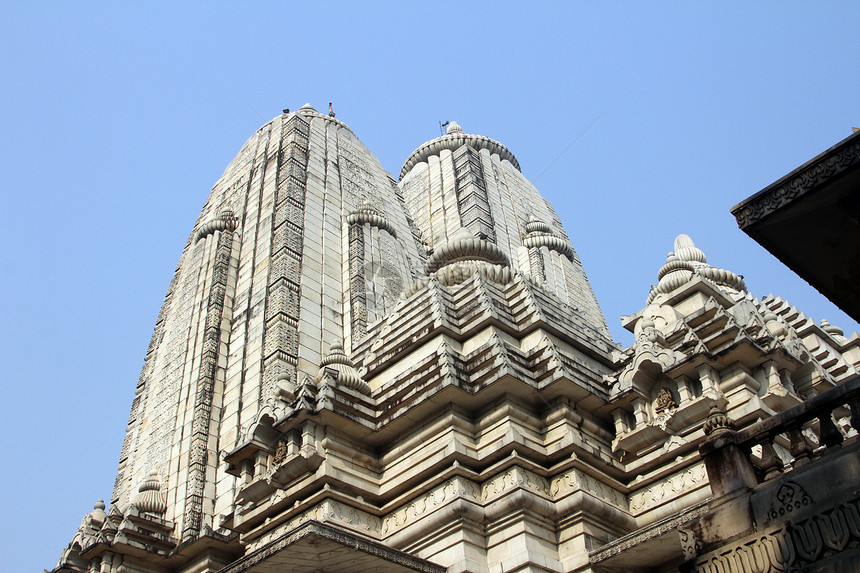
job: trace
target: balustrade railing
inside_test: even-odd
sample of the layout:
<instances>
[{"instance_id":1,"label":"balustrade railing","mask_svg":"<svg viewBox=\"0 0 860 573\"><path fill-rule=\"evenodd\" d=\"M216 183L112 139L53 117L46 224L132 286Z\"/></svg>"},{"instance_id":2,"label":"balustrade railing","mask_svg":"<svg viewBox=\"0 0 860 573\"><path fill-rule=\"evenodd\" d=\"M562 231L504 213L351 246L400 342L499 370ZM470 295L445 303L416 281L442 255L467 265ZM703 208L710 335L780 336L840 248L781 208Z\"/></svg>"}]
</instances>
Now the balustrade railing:
<instances>
[{"instance_id":1,"label":"balustrade railing","mask_svg":"<svg viewBox=\"0 0 860 573\"><path fill-rule=\"evenodd\" d=\"M703 428L709 439L700 447L714 495L719 496L772 479L786 471L799 467L843 444L845 437L833 421L834 412L842 411L849 414L850 426L860 433L860 377L855 378L774 416L738 431L734 430L727 415L716 408L712 410ZM819 444L813 449L803 430L812 431ZM791 454L791 459L787 464L778 454L777 447ZM760 456L752 455L753 448L760 449Z\"/></svg>"}]
</instances>

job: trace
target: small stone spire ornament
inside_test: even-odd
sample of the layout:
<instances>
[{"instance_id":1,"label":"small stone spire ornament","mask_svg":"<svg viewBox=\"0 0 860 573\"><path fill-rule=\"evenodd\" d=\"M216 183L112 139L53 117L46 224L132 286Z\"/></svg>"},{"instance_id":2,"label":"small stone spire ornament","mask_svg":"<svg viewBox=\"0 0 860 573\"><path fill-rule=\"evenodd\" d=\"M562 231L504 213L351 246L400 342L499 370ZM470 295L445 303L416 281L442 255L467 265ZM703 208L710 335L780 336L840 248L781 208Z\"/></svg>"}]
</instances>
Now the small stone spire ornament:
<instances>
[{"instance_id":1,"label":"small stone spire ornament","mask_svg":"<svg viewBox=\"0 0 860 573\"><path fill-rule=\"evenodd\" d=\"M139 511L156 515L161 515L166 512L167 507L164 495L161 491L161 485L157 471L153 470L145 480L140 485L137 493L132 500L131 506L136 507Z\"/></svg>"},{"instance_id":2,"label":"small stone spire ornament","mask_svg":"<svg viewBox=\"0 0 860 573\"><path fill-rule=\"evenodd\" d=\"M359 374L353 363L345 353L342 344L338 342L331 345L329 352L321 361L319 376L322 377L325 373L326 368L334 369L338 374L336 379L338 384L347 387L365 394L370 394L371 391L369 386L362 378Z\"/></svg>"},{"instance_id":3,"label":"small stone spire ornament","mask_svg":"<svg viewBox=\"0 0 860 573\"><path fill-rule=\"evenodd\" d=\"M788 333L786 326L781 322L779 320L776 314L771 311L766 311L763 317L767 330L774 336L778 338L784 338Z\"/></svg>"},{"instance_id":4,"label":"small stone spire ornament","mask_svg":"<svg viewBox=\"0 0 860 573\"><path fill-rule=\"evenodd\" d=\"M704 252L697 248L690 237L685 234L679 234L674 241L674 251L668 254L666 262L658 272L658 284L653 288L646 303L650 304L657 295L670 293L693 279L695 273L731 291L744 292L746 288L743 277L727 270L711 266L707 261Z\"/></svg>"},{"instance_id":5,"label":"small stone spire ornament","mask_svg":"<svg viewBox=\"0 0 860 573\"><path fill-rule=\"evenodd\" d=\"M463 133L463 130L459 124L455 121L450 121L447 126L446 134Z\"/></svg>"},{"instance_id":6,"label":"small stone spire ornament","mask_svg":"<svg viewBox=\"0 0 860 573\"><path fill-rule=\"evenodd\" d=\"M829 334L838 340L844 339L844 331L840 328L830 323L826 319L822 319L820 324L823 331Z\"/></svg>"},{"instance_id":7,"label":"small stone spire ornament","mask_svg":"<svg viewBox=\"0 0 860 573\"><path fill-rule=\"evenodd\" d=\"M556 252L572 261L574 260L574 251L572 245L567 241L556 234L548 224L535 218L532 214L529 217L523 228L526 233L522 240L524 247L539 249L544 246L551 250Z\"/></svg>"},{"instance_id":8,"label":"small stone spire ornament","mask_svg":"<svg viewBox=\"0 0 860 573\"><path fill-rule=\"evenodd\" d=\"M93 511L88 514L89 519L90 517L92 525L101 525L105 520L107 516L104 510L106 506L103 499L98 499L93 507Z\"/></svg>"},{"instance_id":9,"label":"small stone spire ornament","mask_svg":"<svg viewBox=\"0 0 860 573\"><path fill-rule=\"evenodd\" d=\"M731 420L723 408L715 405L711 407L708 417L703 426L704 433L709 436L714 433L719 432L732 430L733 429Z\"/></svg>"}]
</instances>

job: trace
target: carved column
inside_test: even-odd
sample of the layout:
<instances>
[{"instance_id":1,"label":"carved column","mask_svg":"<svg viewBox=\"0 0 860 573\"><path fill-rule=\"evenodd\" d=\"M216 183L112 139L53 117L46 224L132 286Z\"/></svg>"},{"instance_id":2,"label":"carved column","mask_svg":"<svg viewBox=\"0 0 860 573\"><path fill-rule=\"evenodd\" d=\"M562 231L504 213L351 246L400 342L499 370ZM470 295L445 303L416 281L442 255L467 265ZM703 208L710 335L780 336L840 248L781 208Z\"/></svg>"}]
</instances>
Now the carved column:
<instances>
[{"instance_id":1,"label":"carved column","mask_svg":"<svg viewBox=\"0 0 860 573\"><path fill-rule=\"evenodd\" d=\"M190 451L188 465L187 485L182 540L195 537L200 533L203 511L203 497L208 459L207 452L210 430L215 380L221 343L221 329L227 285L232 256L233 234L237 222L230 212L220 218L224 225L218 238L210 288L207 303L203 347L199 370L192 422Z\"/></svg>"},{"instance_id":2,"label":"carved column","mask_svg":"<svg viewBox=\"0 0 860 573\"><path fill-rule=\"evenodd\" d=\"M285 379L295 384L298 359L298 326L301 292L302 257L304 236L303 232L307 170L307 153L309 133L309 124L298 115L292 115L285 126L284 144L277 154L277 179L272 227L271 261L268 279L268 296L266 302L263 350L263 392L267 395L273 392L279 380Z\"/></svg>"},{"instance_id":3,"label":"carved column","mask_svg":"<svg viewBox=\"0 0 860 573\"><path fill-rule=\"evenodd\" d=\"M365 265L364 254L365 250L363 225L352 223L349 227L349 266L351 326L352 341L356 341L364 337L366 333L367 317L365 273Z\"/></svg>"}]
</instances>

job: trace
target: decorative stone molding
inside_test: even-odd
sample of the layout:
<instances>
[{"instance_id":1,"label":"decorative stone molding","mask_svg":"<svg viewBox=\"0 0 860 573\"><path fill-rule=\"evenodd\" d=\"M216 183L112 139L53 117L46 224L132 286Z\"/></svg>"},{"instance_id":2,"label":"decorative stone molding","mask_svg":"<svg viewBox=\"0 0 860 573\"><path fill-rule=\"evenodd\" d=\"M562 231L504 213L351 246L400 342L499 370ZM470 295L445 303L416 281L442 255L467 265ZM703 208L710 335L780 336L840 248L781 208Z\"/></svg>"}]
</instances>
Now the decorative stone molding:
<instances>
[{"instance_id":1,"label":"decorative stone molding","mask_svg":"<svg viewBox=\"0 0 860 573\"><path fill-rule=\"evenodd\" d=\"M512 278L512 273L510 268L502 265L476 264L470 264L454 263L456 264L447 265L434 273L434 275L443 286L453 286L464 282L477 272L487 279L497 283L506 284L510 282Z\"/></svg>"},{"instance_id":2,"label":"decorative stone molding","mask_svg":"<svg viewBox=\"0 0 860 573\"><path fill-rule=\"evenodd\" d=\"M819 160L814 160L795 172L773 184L732 209L740 229L745 229L763 219L786 204L816 188L824 182L853 167L860 164L860 143L851 143L828 152Z\"/></svg>"},{"instance_id":3,"label":"decorative stone molding","mask_svg":"<svg viewBox=\"0 0 860 573\"><path fill-rule=\"evenodd\" d=\"M194 241L197 242L209 235L217 231L233 231L238 227L239 219L229 210L224 210L219 217L201 226L196 233Z\"/></svg>"},{"instance_id":4,"label":"decorative stone molding","mask_svg":"<svg viewBox=\"0 0 860 573\"><path fill-rule=\"evenodd\" d=\"M284 151L278 162L274 198L274 207L272 215L269 271L267 279L268 293L265 304L265 327L263 331L263 377L261 394L264 400L277 392L285 377L294 382L297 376L298 349L301 290L300 279L303 267L304 237L304 223L307 189L307 169L310 126L306 112L323 117L307 105L296 113L287 115L283 125L284 135L283 139Z\"/></svg>"},{"instance_id":5,"label":"decorative stone molding","mask_svg":"<svg viewBox=\"0 0 860 573\"><path fill-rule=\"evenodd\" d=\"M698 557L695 563L697 570L703 573L722 573L726 571L740 572L806 570L806 566L814 563L826 552L838 553L860 540L860 499L855 499L794 524L789 523L770 531L761 532L728 546Z\"/></svg>"},{"instance_id":6,"label":"decorative stone molding","mask_svg":"<svg viewBox=\"0 0 860 573\"><path fill-rule=\"evenodd\" d=\"M604 501L610 503L619 508L626 508L627 502L625 496L613 488L590 476L578 470L570 470L552 479L550 486L550 494L556 499L579 490L585 491Z\"/></svg>"},{"instance_id":7,"label":"decorative stone molding","mask_svg":"<svg viewBox=\"0 0 860 573\"><path fill-rule=\"evenodd\" d=\"M574 253L573 248L568 242L563 239L551 234L530 234L523 239L523 245L529 248L533 248L538 249L545 246L550 250L554 251L572 261L574 260Z\"/></svg>"},{"instance_id":8,"label":"decorative stone molding","mask_svg":"<svg viewBox=\"0 0 860 573\"><path fill-rule=\"evenodd\" d=\"M695 489L705 484L707 480L707 474L704 464L699 463L681 472L673 475L637 492L630 495L630 509L637 513L648 510L678 496Z\"/></svg>"},{"instance_id":9,"label":"decorative stone molding","mask_svg":"<svg viewBox=\"0 0 860 573\"><path fill-rule=\"evenodd\" d=\"M484 501L503 494L517 488L523 488L542 495L550 496L550 483L544 478L517 466L513 466L503 473L492 478L483 483L481 487L481 499Z\"/></svg>"},{"instance_id":10,"label":"decorative stone molding","mask_svg":"<svg viewBox=\"0 0 860 573\"><path fill-rule=\"evenodd\" d=\"M195 538L200 534L203 521L204 492L207 467L211 467L212 461L208 457L207 446L212 428L210 423L215 391L214 387L221 351L222 325L225 312L226 294L229 270L234 262L232 254L233 240L232 228L228 228L219 236L214 254L214 262L205 311L205 327L203 335L203 346L199 370L197 377L188 458L188 472L182 536L184 540Z\"/></svg>"},{"instance_id":11,"label":"decorative stone molding","mask_svg":"<svg viewBox=\"0 0 860 573\"><path fill-rule=\"evenodd\" d=\"M461 226L471 231L474 235L494 243L496 239L495 223L493 217L480 153L469 146L462 146L453 153L453 159L455 179L455 190L457 202L457 211L459 215Z\"/></svg>"},{"instance_id":12,"label":"decorative stone molding","mask_svg":"<svg viewBox=\"0 0 860 573\"><path fill-rule=\"evenodd\" d=\"M549 250L554 251L570 260L572 263L574 260L574 251L572 245L566 240L556 235L548 224L535 219L532 215L528 222L523 226L526 233L522 240L523 245L530 249L539 249L546 246Z\"/></svg>"},{"instance_id":13,"label":"decorative stone molding","mask_svg":"<svg viewBox=\"0 0 860 573\"><path fill-rule=\"evenodd\" d=\"M406 300L435 281L442 286L451 287L465 282L476 273L489 280L501 284L509 284L513 279L515 274L511 269L507 257L498 246L493 243L477 238L465 228L461 228L448 242L433 253L426 266L427 275L412 282L401 294L401 299Z\"/></svg>"},{"instance_id":14,"label":"decorative stone molding","mask_svg":"<svg viewBox=\"0 0 860 573\"><path fill-rule=\"evenodd\" d=\"M240 573L267 567L266 560L281 553L288 554L293 546L302 543L303 538L310 538L313 545L318 545L328 541L355 551L360 555L370 555L389 563L391 570L413 571L423 573L443 573L446 569L430 562L391 548L352 533L315 520L309 520L288 531L257 550L224 569L224 573ZM328 567L324 570L333 570Z\"/></svg>"},{"instance_id":15,"label":"decorative stone molding","mask_svg":"<svg viewBox=\"0 0 860 573\"><path fill-rule=\"evenodd\" d=\"M444 266L456 262L473 261L481 261L497 265L509 266L508 258L500 248L493 243L477 238L468 229L460 228L447 243L436 249L429 259L426 268L428 274L432 273Z\"/></svg>"},{"instance_id":16,"label":"decorative stone molding","mask_svg":"<svg viewBox=\"0 0 860 573\"><path fill-rule=\"evenodd\" d=\"M589 553L589 561L593 566L605 560L618 555L650 540L665 534L697 520L707 513L708 507L704 502L662 520L633 532Z\"/></svg>"},{"instance_id":17,"label":"decorative stone molding","mask_svg":"<svg viewBox=\"0 0 860 573\"><path fill-rule=\"evenodd\" d=\"M695 561L696 571L702 573L723 573L727 571L742 573L753 573L757 571L785 571L795 562L795 554L794 547L783 528L770 532L757 534L752 539L748 539L734 545L727 549L720 550L717 554L708 554L704 557L700 557Z\"/></svg>"},{"instance_id":18,"label":"decorative stone molding","mask_svg":"<svg viewBox=\"0 0 860 573\"><path fill-rule=\"evenodd\" d=\"M395 229L385 217L365 200L358 208L347 216L347 224L361 226L365 224L384 230L389 233L392 237L397 238L397 234Z\"/></svg>"},{"instance_id":19,"label":"decorative stone molding","mask_svg":"<svg viewBox=\"0 0 860 573\"><path fill-rule=\"evenodd\" d=\"M635 388L647 395L650 389L650 385L655 381L659 373L666 371L679 362L685 359L685 355L668 346L662 334L651 319L642 319L642 325L634 345L634 354L632 359L629 363L618 375L618 382L613 389L613 395Z\"/></svg>"},{"instance_id":20,"label":"decorative stone molding","mask_svg":"<svg viewBox=\"0 0 860 573\"><path fill-rule=\"evenodd\" d=\"M362 226L351 224L348 230L349 257L348 261L349 269L349 300L351 315L351 334L353 341L365 337L368 318L365 249L365 234Z\"/></svg>"},{"instance_id":21,"label":"decorative stone molding","mask_svg":"<svg viewBox=\"0 0 860 573\"><path fill-rule=\"evenodd\" d=\"M688 562L694 559L698 553L701 543L692 529L679 528L678 532L684 557L684 563Z\"/></svg>"}]
</instances>

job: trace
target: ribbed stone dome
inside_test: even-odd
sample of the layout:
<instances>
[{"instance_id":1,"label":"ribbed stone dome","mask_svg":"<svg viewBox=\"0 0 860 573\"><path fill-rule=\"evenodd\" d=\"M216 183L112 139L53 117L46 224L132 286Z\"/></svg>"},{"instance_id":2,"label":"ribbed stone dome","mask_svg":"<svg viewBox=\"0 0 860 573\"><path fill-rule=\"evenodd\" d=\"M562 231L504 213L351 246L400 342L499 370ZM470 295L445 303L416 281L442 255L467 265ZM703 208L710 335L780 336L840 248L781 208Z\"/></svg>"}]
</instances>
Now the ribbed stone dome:
<instances>
[{"instance_id":1,"label":"ribbed stone dome","mask_svg":"<svg viewBox=\"0 0 860 573\"><path fill-rule=\"evenodd\" d=\"M444 150L454 151L464 145L468 145L477 150L487 149L491 154L498 154L501 159L509 161L516 169L520 171L520 166L514 155L506 146L486 136L466 134L456 122L450 122L445 135L427 142L414 151L407 159L400 172L399 179L403 178L416 164L427 161L429 157L437 155Z\"/></svg>"}]
</instances>

